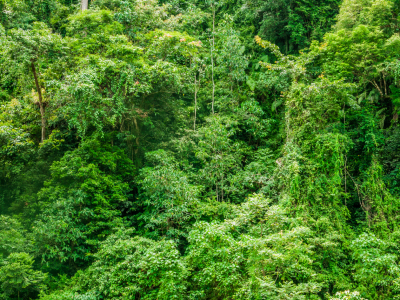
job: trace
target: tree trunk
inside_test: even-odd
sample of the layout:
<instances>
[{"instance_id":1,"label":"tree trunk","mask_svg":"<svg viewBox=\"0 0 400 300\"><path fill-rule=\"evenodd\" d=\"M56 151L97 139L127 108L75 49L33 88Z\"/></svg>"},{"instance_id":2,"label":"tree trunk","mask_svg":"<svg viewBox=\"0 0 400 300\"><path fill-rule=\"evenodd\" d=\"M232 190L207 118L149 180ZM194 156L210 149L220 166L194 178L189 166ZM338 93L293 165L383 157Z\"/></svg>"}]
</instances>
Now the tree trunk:
<instances>
[{"instance_id":1,"label":"tree trunk","mask_svg":"<svg viewBox=\"0 0 400 300\"><path fill-rule=\"evenodd\" d=\"M39 105L41 116L41 142L43 142L46 138L46 124L45 111L42 94L41 88L39 83L37 74L34 62L31 62L31 67L34 77L36 87L38 94Z\"/></svg>"},{"instance_id":2,"label":"tree trunk","mask_svg":"<svg viewBox=\"0 0 400 300\"><path fill-rule=\"evenodd\" d=\"M215 31L215 6L213 2L212 6L213 16L213 22L212 41L211 53L212 71L212 88L213 86L212 93L212 112L214 115L214 101L215 91L214 72L214 62L213 55L215 43L215 37L214 39Z\"/></svg>"},{"instance_id":3,"label":"tree trunk","mask_svg":"<svg viewBox=\"0 0 400 300\"><path fill-rule=\"evenodd\" d=\"M195 99L194 112L194 132L196 129L196 125L197 109L197 80L196 78L197 74L195 74L195 83L194 81L195 88L194 101ZM199 77L199 84L200 82L200 75Z\"/></svg>"},{"instance_id":4,"label":"tree trunk","mask_svg":"<svg viewBox=\"0 0 400 300\"><path fill-rule=\"evenodd\" d=\"M133 118L134 123L136 130L136 140L135 140L137 148L135 150L135 155L137 155L139 148L140 144L139 137L140 133L140 129L138 125L137 119L135 118Z\"/></svg>"},{"instance_id":5,"label":"tree trunk","mask_svg":"<svg viewBox=\"0 0 400 300\"><path fill-rule=\"evenodd\" d=\"M88 9L88 0L81 0L81 10L83 11Z\"/></svg>"}]
</instances>

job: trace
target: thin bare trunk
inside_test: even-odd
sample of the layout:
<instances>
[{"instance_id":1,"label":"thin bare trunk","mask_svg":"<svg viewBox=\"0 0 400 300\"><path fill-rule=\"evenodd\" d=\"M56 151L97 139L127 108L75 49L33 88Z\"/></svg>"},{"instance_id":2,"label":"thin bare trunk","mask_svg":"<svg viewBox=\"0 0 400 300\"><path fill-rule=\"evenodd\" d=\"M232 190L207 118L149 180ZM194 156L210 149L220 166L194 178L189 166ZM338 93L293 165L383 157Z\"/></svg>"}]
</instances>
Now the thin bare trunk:
<instances>
[{"instance_id":1,"label":"thin bare trunk","mask_svg":"<svg viewBox=\"0 0 400 300\"><path fill-rule=\"evenodd\" d=\"M381 89L378 84L377 84L375 80L371 81L368 81L372 84L373 84L376 89L377 87L377 89L379 92L382 98L384 98L384 95Z\"/></svg>"},{"instance_id":2,"label":"thin bare trunk","mask_svg":"<svg viewBox=\"0 0 400 300\"><path fill-rule=\"evenodd\" d=\"M221 183L221 199L222 203L224 200L224 196L223 181L223 176L222 174Z\"/></svg>"},{"instance_id":3,"label":"thin bare trunk","mask_svg":"<svg viewBox=\"0 0 400 300\"><path fill-rule=\"evenodd\" d=\"M34 77L36 87L38 94L38 99L41 116L41 142L43 142L46 138L46 124L45 111L42 94L41 89L39 82L38 77L34 63L35 62L31 62L31 67Z\"/></svg>"},{"instance_id":4,"label":"thin bare trunk","mask_svg":"<svg viewBox=\"0 0 400 300\"><path fill-rule=\"evenodd\" d=\"M344 172L345 176L345 192L347 195L347 155L345 155L345 160L344 164L345 162L344 168L345 168ZM346 116L345 107L345 103L343 104L344 120L344 129L346 132ZM347 207L347 198L345 198L345 204Z\"/></svg>"},{"instance_id":5,"label":"thin bare trunk","mask_svg":"<svg viewBox=\"0 0 400 300\"><path fill-rule=\"evenodd\" d=\"M212 41L211 53L212 71L212 87L213 85L212 94L212 112L214 115L214 99L215 91L214 72L214 62L213 55L215 44L215 7L214 2L212 6L213 14L213 22Z\"/></svg>"},{"instance_id":6,"label":"thin bare trunk","mask_svg":"<svg viewBox=\"0 0 400 300\"><path fill-rule=\"evenodd\" d=\"M195 93L194 97L195 99L194 116L194 132L196 129L196 124L197 108L197 81L196 76L197 76L195 73ZM199 77L199 83L200 81L200 75Z\"/></svg>"},{"instance_id":7,"label":"thin bare trunk","mask_svg":"<svg viewBox=\"0 0 400 300\"><path fill-rule=\"evenodd\" d=\"M81 0L81 10L83 11L88 9L88 0Z\"/></svg>"},{"instance_id":8,"label":"thin bare trunk","mask_svg":"<svg viewBox=\"0 0 400 300\"><path fill-rule=\"evenodd\" d=\"M135 155L137 155L139 148L140 144L139 139L140 131L136 118L133 118L134 124L135 124L136 132L136 138L135 142L136 142L137 149L135 149Z\"/></svg>"},{"instance_id":9,"label":"thin bare trunk","mask_svg":"<svg viewBox=\"0 0 400 300\"><path fill-rule=\"evenodd\" d=\"M384 86L385 92L385 96L387 96L387 86L385 76L383 73L382 77L383 75Z\"/></svg>"}]
</instances>

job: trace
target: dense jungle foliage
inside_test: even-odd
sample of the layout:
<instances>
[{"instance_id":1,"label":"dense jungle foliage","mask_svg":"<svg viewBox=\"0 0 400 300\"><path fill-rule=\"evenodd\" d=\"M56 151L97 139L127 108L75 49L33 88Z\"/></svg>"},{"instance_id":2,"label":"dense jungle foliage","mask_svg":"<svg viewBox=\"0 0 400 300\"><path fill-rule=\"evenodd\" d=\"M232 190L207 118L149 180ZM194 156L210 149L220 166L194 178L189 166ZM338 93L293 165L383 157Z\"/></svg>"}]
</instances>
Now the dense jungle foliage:
<instances>
[{"instance_id":1,"label":"dense jungle foliage","mask_svg":"<svg viewBox=\"0 0 400 300\"><path fill-rule=\"evenodd\" d=\"M0 0L0 299L83 300L113 299L171 300L400 299L400 0L89 0L79 0Z\"/></svg>"}]
</instances>

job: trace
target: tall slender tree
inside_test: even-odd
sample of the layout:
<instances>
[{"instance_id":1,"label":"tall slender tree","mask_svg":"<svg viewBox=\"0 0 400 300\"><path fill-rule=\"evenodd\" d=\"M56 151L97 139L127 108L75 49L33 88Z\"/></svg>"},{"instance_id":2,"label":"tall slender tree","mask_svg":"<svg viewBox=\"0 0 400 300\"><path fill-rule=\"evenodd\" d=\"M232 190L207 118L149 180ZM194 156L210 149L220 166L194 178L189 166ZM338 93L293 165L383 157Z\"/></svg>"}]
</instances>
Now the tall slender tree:
<instances>
[{"instance_id":1,"label":"tall slender tree","mask_svg":"<svg viewBox=\"0 0 400 300\"><path fill-rule=\"evenodd\" d=\"M9 61L13 63L16 67L17 72L24 74L30 74L30 80L33 80L32 85L26 86L26 92L30 91L33 85L35 88L37 95L35 102L39 107L41 119L41 143L46 139L46 108L47 102L43 95L44 85L44 81L41 75L41 69L50 66L53 62L58 61L63 51L64 44L60 36L51 32L51 31L44 23L36 22L31 30L11 30L8 37L7 42L4 42L4 54L8 56Z\"/></svg>"}]
</instances>

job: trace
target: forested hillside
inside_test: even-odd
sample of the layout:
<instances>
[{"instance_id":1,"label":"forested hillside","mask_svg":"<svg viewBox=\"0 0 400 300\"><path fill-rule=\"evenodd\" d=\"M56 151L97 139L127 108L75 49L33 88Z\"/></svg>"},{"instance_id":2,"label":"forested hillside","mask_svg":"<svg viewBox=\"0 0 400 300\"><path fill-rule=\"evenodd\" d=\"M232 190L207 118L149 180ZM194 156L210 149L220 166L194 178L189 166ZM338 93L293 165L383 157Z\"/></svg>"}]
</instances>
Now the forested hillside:
<instances>
[{"instance_id":1,"label":"forested hillside","mask_svg":"<svg viewBox=\"0 0 400 300\"><path fill-rule=\"evenodd\" d=\"M0 299L89 300L111 299L166 300L400 299L400 0L90 0L4 0L0 0Z\"/></svg>"}]
</instances>

